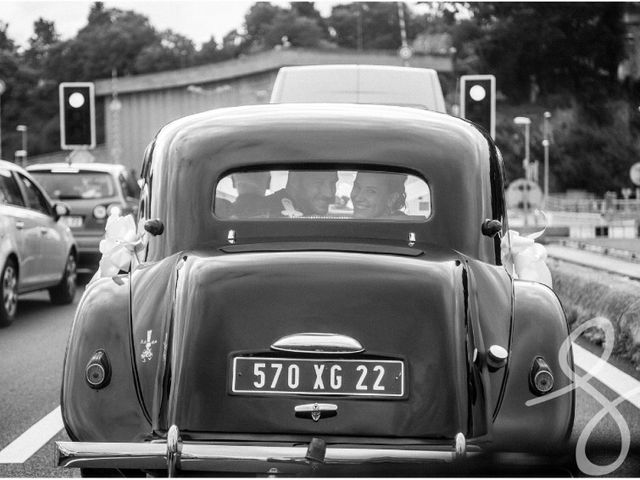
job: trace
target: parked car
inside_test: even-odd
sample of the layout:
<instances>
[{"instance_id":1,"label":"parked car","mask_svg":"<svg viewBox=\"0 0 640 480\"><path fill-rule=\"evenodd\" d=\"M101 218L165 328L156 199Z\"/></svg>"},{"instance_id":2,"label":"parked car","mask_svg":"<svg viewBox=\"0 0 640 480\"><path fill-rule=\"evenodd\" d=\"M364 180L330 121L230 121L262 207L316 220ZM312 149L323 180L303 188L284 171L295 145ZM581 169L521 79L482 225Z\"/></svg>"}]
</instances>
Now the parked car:
<instances>
[{"instance_id":1,"label":"parked car","mask_svg":"<svg viewBox=\"0 0 640 480\"><path fill-rule=\"evenodd\" d=\"M125 166L118 164L96 163L51 163L30 165L27 169L43 186L53 199L64 201L70 208L70 214L59 220L70 227L78 243L79 251L79 272L95 271L100 257L99 244L104 235L106 220L114 209L121 214L136 213L140 191L135 179Z\"/></svg>"},{"instance_id":2,"label":"parked car","mask_svg":"<svg viewBox=\"0 0 640 480\"><path fill-rule=\"evenodd\" d=\"M69 442L57 442L58 464L108 475L118 468L155 475L263 474L378 474L388 467L395 476L413 467L423 474L440 465L460 465L496 450L558 455L572 430L574 403L572 379L562 373L559 352L569 336L565 315L554 291L541 283L514 279L501 263L501 238L507 232L502 159L493 141L470 122L443 114L408 107L334 104L279 104L219 109L180 119L164 127L144 154L140 239L148 238L130 272L98 278L86 290L75 317L64 366L61 407Z\"/></svg>"},{"instance_id":3,"label":"parked car","mask_svg":"<svg viewBox=\"0 0 640 480\"><path fill-rule=\"evenodd\" d=\"M59 203L53 204L31 175L15 164L0 159L0 297L3 301L0 305L0 327L5 327L11 324L16 317L19 294L47 288L53 304L67 304L73 301L76 289L76 270L77 246L69 228L57 221L68 213L68 207Z\"/></svg>"}]
</instances>

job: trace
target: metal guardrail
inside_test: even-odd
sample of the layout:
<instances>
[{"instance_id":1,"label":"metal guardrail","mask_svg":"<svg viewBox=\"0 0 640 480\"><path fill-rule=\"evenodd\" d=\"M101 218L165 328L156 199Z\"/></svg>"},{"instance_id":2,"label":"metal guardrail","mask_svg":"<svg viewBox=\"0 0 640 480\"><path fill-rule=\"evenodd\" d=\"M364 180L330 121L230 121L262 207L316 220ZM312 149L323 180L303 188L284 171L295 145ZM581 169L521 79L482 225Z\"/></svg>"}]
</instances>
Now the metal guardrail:
<instances>
[{"instance_id":1,"label":"metal guardrail","mask_svg":"<svg viewBox=\"0 0 640 480\"><path fill-rule=\"evenodd\" d=\"M634 213L640 215L640 199L624 199L592 198L562 198L550 196L546 201L545 210L557 211L595 213L599 213L603 214L610 213Z\"/></svg>"},{"instance_id":2,"label":"metal guardrail","mask_svg":"<svg viewBox=\"0 0 640 480\"><path fill-rule=\"evenodd\" d=\"M562 240L561 245L568 247L608 256L637 263L640 263L640 253L618 248L603 245L599 245L577 240Z\"/></svg>"}]
</instances>

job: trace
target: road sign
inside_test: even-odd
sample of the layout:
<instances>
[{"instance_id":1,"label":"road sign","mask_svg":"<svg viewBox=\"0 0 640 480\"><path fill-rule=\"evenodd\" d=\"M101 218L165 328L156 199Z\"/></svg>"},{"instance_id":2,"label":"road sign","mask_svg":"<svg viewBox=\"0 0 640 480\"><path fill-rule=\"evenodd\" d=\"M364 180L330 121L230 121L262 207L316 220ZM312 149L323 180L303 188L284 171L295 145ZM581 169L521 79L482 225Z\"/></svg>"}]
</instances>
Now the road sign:
<instances>
[{"instance_id":1,"label":"road sign","mask_svg":"<svg viewBox=\"0 0 640 480\"><path fill-rule=\"evenodd\" d=\"M405 60L409 60L412 56L413 53L411 48L409 46L405 45L399 49L399 55L401 59Z\"/></svg>"},{"instance_id":2,"label":"road sign","mask_svg":"<svg viewBox=\"0 0 640 480\"><path fill-rule=\"evenodd\" d=\"M495 99L496 94L495 75L464 75L460 77L461 87L460 95L461 115L464 118L478 124L487 130L490 134L492 138L495 138Z\"/></svg>"},{"instance_id":3,"label":"road sign","mask_svg":"<svg viewBox=\"0 0 640 480\"><path fill-rule=\"evenodd\" d=\"M640 186L640 162L636 162L638 163L633 164L630 169L630 176L631 180L635 185Z\"/></svg>"},{"instance_id":4,"label":"road sign","mask_svg":"<svg viewBox=\"0 0 640 480\"><path fill-rule=\"evenodd\" d=\"M508 185L506 192L506 198L507 208L512 208L526 210L540 208L542 204L543 195L539 185L535 182L522 178L515 180Z\"/></svg>"},{"instance_id":5,"label":"road sign","mask_svg":"<svg viewBox=\"0 0 640 480\"><path fill-rule=\"evenodd\" d=\"M93 149L96 143L95 118L94 84L90 82L64 82L59 85L60 120L61 148L65 150L84 149Z\"/></svg>"}]
</instances>

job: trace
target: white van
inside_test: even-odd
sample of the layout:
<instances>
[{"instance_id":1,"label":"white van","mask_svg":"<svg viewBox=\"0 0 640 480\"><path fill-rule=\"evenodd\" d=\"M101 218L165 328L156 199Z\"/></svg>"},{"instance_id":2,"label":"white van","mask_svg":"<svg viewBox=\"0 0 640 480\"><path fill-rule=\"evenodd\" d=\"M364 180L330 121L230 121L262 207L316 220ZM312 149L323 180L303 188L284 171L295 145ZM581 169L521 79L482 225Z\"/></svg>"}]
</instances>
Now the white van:
<instances>
[{"instance_id":1,"label":"white van","mask_svg":"<svg viewBox=\"0 0 640 480\"><path fill-rule=\"evenodd\" d=\"M446 112L443 92L436 71L432 69L373 65L316 65L306 66L283 67L279 70L272 93L270 103L369 103L416 106L439 112Z\"/></svg>"}]
</instances>

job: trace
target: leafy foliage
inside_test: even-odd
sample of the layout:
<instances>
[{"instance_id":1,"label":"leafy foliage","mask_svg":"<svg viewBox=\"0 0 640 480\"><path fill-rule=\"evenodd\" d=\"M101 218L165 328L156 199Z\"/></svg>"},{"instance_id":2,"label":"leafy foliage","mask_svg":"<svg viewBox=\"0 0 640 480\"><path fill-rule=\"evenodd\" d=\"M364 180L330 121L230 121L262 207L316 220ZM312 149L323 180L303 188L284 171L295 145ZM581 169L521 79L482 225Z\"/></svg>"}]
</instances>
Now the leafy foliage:
<instances>
[{"instance_id":1,"label":"leafy foliage","mask_svg":"<svg viewBox=\"0 0 640 480\"><path fill-rule=\"evenodd\" d=\"M622 4L618 3L529 2L523 3L501 2L497 3L480 2L469 4L477 30L476 52L483 67L495 74L504 94L514 102L528 99L534 75L542 94L559 93L576 96L580 104L590 112L599 110L605 99L602 92L617 88L616 73L624 51L623 47Z\"/></svg>"}]
</instances>

